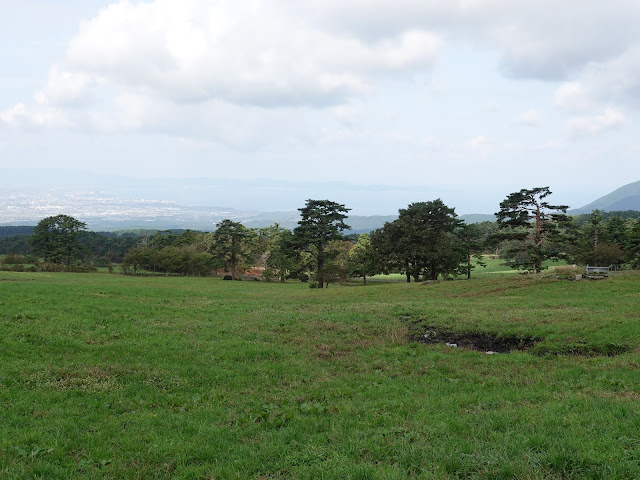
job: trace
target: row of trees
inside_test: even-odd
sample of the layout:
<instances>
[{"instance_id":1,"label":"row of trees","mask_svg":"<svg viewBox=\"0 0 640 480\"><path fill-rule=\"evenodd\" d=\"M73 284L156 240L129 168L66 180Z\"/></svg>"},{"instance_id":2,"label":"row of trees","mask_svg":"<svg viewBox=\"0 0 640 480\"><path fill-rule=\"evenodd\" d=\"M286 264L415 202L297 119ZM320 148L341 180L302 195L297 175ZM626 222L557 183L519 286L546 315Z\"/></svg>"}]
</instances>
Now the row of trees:
<instances>
[{"instance_id":1,"label":"row of trees","mask_svg":"<svg viewBox=\"0 0 640 480\"><path fill-rule=\"evenodd\" d=\"M636 268L640 267L640 220L608 215L604 212L595 209L582 224L572 224L569 234L568 256L578 263L597 265L619 264L625 262Z\"/></svg>"},{"instance_id":2,"label":"row of trees","mask_svg":"<svg viewBox=\"0 0 640 480\"><path fill-rule=\"evenodd\" d=\"M568 207L564 205L551 205L546 199L551 193L548 187L524 189L510 195L501 203L497 218L498 231L495 237L501 240L501 255L513 267L541 272L543 261L565 259L573 263L588 264L596 266L618 265L625 262L635 268L640 267L640 218L630 212L620 212L624 215L608 215L598 210L580 218L571 217L566 214Z\"/></svg>"},{"instance_id":3,"label":"row of trees","mask_svg":"<svg viewBox=\"0 0 640 480\"><path fill-rule=\"evenodd\" d=\"M345 241L342 232L350 227L344 222L348 209L343 205L326 200L308 200L306 206L300 209L301 215L299 226L292 231L282 228L276 224L266 229L249 229L240 223L227 219L220 222L213 233L200 233L188 231L178 236L159 231L148 244L131 249L124 258L124 264L136 271L140 268L176 273L202 275L215 268L230 272L232 280L237 278L239 269L260 265L266 277L278 277L283 282L287 277L304 275L310 271L314 272L317 286L321 288L335 277L335 265L326 265L327 261L337 256L334 242Z\"/></svg>"},{"instance_id":4,"label":"row of trees","mask_svg":"<svg viewBox=\"0 0 640 480\"><path fill-rule=\"evenodd\" d=\"M110 263L120 263L127 251L139 242L139 235L132 233L116 234L109 232L96 232L86 231L86 224L66 215L58 215L42 219L36 227L2 227L0 239L0 254L18 254L23 255L32 263L36 262L34 257L40 257L46 262L69 265L74 261L81 260L85 263L94 263L104 266Z\"/></svg>"},{"instance_id":5,"label":"row of trees","mask_svg":"<svg viewBox=\"0 0 640 480\"><path fill-rule=\"evenodd\" d=\"M400 211L397 219L368 234L345 236L348 207L328 200L308 200L300 212L298 226L291 231L276 225L263 229L249 229L240 223L228 219L220 222L214 232L206 233L187 230L179 234L164 230L153 235L129 238L130 246L122 259L124 268L135 272L141 269L186 275L208 275L215 270L225 270L235 280L240 271L252 267L260 267L263 277L284 279L293 277L304 278L311 274L317 287L353 276L365 278L380 273L403 272L407 280L436 279L441 276L464 275L469 278L474 267L481 264L481 254L489 252L499 253L513 268L541 272L544 260L565 258L576 263L607 264L627 261L637 267L640 262L640 220L610 216L596 211L579 224L566 214L567 206L548 203L550 192L548 186L512 192L501 202L496 221L469 225L458 219L454 209L447 206L440 200L413 203ZM66 215L46 218L39 223L30 239L34 252L49 262L69 264L88 250L78 239L91 240L91 249L113 249L113 243L98 235L87 235L84 224Z\"/></svg>"}]
</instances>

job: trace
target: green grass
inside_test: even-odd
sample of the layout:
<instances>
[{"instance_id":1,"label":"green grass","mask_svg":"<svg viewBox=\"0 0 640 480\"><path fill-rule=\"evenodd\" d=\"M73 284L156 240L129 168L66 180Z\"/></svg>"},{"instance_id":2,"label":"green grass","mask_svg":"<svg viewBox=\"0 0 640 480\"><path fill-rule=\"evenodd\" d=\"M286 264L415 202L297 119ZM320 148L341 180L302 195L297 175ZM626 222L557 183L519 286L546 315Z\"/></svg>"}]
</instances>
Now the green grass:
<instances>
[{"instance_id":1,"label":"green grass","mask_svg":"<svg viewBox=\"0 0 640 480\"><path fill-rule=\"evenodd\" d=\"M472 271L472 278L477 278L489 274L518 274L523 272L513 269L505 264L505 260L498 258L494 255L484 255L481 260L485 263L484 267L476 264L474 258L473 263L475 267ZM402 274L391 274L387 275L376 275L367 279L376 282L406 282L406 276ZM544 261L543 265L547 271L553 271L558 266L564 266L568 264L564 261ZM353 279L357 282L361 282L361 279ZM466 274L459 277L466 278Z\"/></svg>"},{"instance_id":2,"label":"green grass","mask_svg":"<svg viewBox=\"0 0 640 480\"><path fill-rule=\"evenodd\" d=\"M514 275L488 275L468 281L442 282L428 285L395 283L310 289L303 283L226 282L216 278L137 277L99 274L45 274L0 272L0 478L213 478L378 479L512 478L531 479L640 478L640 274L620 274L603 281L568 282ZM535 336L541 340L532 351L495 354L408 342L409 323L446 327L461 331ZM619 356L602 354L623 351Z\"/></svg>"}]
</instances>

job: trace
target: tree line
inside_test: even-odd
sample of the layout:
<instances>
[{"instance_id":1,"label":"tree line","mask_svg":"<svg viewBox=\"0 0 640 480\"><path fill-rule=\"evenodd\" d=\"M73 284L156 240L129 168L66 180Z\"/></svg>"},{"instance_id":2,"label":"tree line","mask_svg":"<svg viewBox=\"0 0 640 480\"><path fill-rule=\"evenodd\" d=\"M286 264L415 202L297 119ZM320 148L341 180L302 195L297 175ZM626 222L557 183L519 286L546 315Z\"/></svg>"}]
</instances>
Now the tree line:
<instances>
[{"instance_id":1,"label":"tree line","mask_svg":"<svg viewBox=\"0 0 640 480\"><path fill-rule=\"evenodd\" d=\"M397 219L368 234L346 235L349 209L341 204L326 200L308 200L301 209L297 228L287 230L275 224L267 228L251 229L230 219L221 220L214 232L172 231L112 236L87 231L84 223L65 215L46 218L37 224L27 242L31 254L44 262L69 266L92 257L94 263L103 266L119 263L124 273L134 274L143 271L170 274L205 276L217 272L227 273L229 279L237 279L242 272L256 268L262 278L284 281L289 278L312 281L312 285L321 288L331 283L354 277L368 278L376 274L402 273L408 282L459 276L470 278L474 267L483 266L482 255L498 254L510 267L540 273L545 261L563 259L573 263L604 265L627 263L638 269L640 265L640 219L630 214L619 216L596 211L587 216L573 217L566 214L568 206L549 203L551 192L547 186L511 192L500 204L496 222L467 224L458 218L454 208L449 207L440 200L413 203L400 210Z\"/></svg>"}]
</instances>

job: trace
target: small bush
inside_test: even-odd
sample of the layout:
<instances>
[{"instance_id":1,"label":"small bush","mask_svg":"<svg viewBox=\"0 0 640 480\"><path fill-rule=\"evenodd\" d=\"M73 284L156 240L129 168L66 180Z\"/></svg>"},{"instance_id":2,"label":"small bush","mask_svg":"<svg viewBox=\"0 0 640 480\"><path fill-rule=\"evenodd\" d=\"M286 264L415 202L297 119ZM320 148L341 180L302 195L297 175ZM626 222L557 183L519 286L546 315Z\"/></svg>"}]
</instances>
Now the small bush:
<instances>
[{"instance_id":1,"label":"small bush","mask_svg":"<svg viewBox=\"0 0 640 480\"><path fill-rule=\"evenodd\" d=\"M271 281L272 278L276 276L276 272L274 270L267 268L268 269L264 269L262 273L262 277L267 281Z\"/></svg>"},{"instance_id":2,"label":"small bush","mask_svg":"<svg viewBox=\"0 0 640 480\"><path fill-rule=\"evenodd\" d=\"M232 276L230 275L225 275L223 278L223 280L233 280Z\"/></svg>"},{"instance_id":3,"label":"small bush","mask_svg":"<svg viewBox=\"0 0 640 480\"><path fill-rule=\"evenodd\" d=\"M309 275L308 275L304 273L300 273L298 274L298 278L301 282L305 283L309 281Z\"/></svg>"},{"instance_id":4,"label":"small bush","mask_svg":"<svg viewBox=\"0 0 640 480\"><path fill-rule=\"evenodd\" d=\"M98 257L93 261L93 265L96 267L107 267L110 262L108 258L106 257Z\"/></svg>"},{"instance_id":5,"label":"small bush","mask_svg":"<svg viewBox=\"0 0 640 480\"><path fill-rule=\"evenodd\" d=\"M567 279L571 280L575 279L576 276L584 272L576 267L572 266L560 266L555 268L551 274L554 277L560 279Z\"/></svg>"},{"instance_id":6,"label":"small bush","mask_svg":"<svg viewBox=\"0 0 640 480\"><path fill-rule=\"evenodd\" d=\"M93 273L97 272L97 268L87 265L67 265L51 263L45 263L40 265L39 269L41 272L56 273L64 272L81 273Z\"/></svg>"},{"instance_id":7,"label":"small bush","mask_svg":"<svg viewBox=\"0 0 640 480\"><path fill-rule=\"evenodd\" d=\"M2 263L6 265L14 265L27 263L22 255L14 254L8 254L2 259Z\"/></svg>"}]
</instances>

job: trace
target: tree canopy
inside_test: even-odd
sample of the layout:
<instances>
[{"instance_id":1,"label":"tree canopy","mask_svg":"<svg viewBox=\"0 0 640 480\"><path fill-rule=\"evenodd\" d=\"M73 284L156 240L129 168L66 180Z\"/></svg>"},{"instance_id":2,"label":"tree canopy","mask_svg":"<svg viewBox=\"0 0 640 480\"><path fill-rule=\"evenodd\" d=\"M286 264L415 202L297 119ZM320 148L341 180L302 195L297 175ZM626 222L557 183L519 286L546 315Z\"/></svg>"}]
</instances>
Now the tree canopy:
<instances>
[{"instance_id":1,"label":"tree canopy","mask_svg":"<svg viewBox=\"0 0 640 480\"><path fill-rule=\"evenodd\" d=\"M416 282L421 276L434 280L440 275L455 273L466 258L455 234L462 222L456 218L455 209L446 206L440 198L433 201L412 203L405 209L399 209L399 218L392 222L387 222L383 228L374 232L371 237L376 258L382 259L381 271L399 270L405 273L408 283L413 277Z\"/></svg>"},{"instance_id":2,"label":"tree canopy","mask_svg":"<svg viewBox=\"0 0 640 480\"><path fill-rule=\"evenodd\" d=\"M350 209L341 204L327 200L317 200L307 199L305 207L299 209L301 216L297 227L293 230L294 239L299 248L310 253L315 262L318 288L323 288L325 282L323 277L325 261L331 257L331 252L327 252L326 248L329 242L343 238L342 232L351 228L344 222Z\"/></svg>"},{"instance_id":3,"label":"tree canopy","mask_svg":"<svg viewBox=\"0 0 640 480\"><path fill-rule=\"evenodd\" d=\"M534 270L537 274L541 271L543 261L549 259L558 259L562 253L564 247L563 243L562 228L569 225L569 217L565 214L569 206L563 205L552 205L545 199L552 193L548 187L538 187L530 189L524 189L510 194L500 204L500 210L496 214L500 237L511 242L511 247L506 255L510 258L510 265L514 268Z\"/></svg>"},{"instance_id":4,"label":"tree canopy","mask_svg":"<svg viewBox=\"0 0 640 480\"><path fill-rule=\"evenodd\" d=\"M246 249L245 243L252 232L239 222L235 222L229 219L225 219L218 223L216 231L213 234L213 244L210 250L215 257L222 260L226 269L230 269L232 274L232 279L236 279L238 265L241 260L247 258L249 255Z\"/></svg>"},{"instance_id":5,"label":"tree canopy","mask_svg":"<svg viewBox=\"0 0 640 480\"><path fill-rule=\"evenodd\" d=\"M58 215L45 218L37 224L32 235L29 240L34 252L45 260L45 262L70 264L74 259L78 258L82 255L83 249L78 241L78 236L80 232L86 229L86 224L72 217L65 215Z\"/></svg>"}]
</instances>

